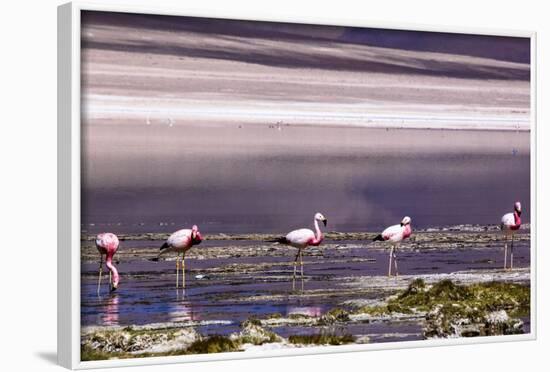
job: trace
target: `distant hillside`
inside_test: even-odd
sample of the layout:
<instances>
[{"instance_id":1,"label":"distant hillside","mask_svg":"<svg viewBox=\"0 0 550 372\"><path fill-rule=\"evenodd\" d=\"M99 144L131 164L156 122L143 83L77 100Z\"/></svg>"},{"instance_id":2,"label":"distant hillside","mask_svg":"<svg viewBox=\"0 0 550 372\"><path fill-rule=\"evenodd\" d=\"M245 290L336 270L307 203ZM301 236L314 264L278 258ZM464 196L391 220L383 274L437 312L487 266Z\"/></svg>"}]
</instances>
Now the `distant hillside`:
<instances>
[{"instance_id":1,"label":"distant hillside","mask_svg":"<svg viewBox=\"0 0 550 372\"><path fill-rule=\"evenodd\" d=\"M83 33L81 45L85 48L138 53L159 54L241 62L273 67L332 70L397 74L410 74L462 78L530 81L530 69L528 63L512 60L529 60L529 39L497 37L357 28L266 22L242 21L202 18L99 12L85 12L82 17L83 30L95 28L93 34ZM114 28L120 29L103 38L98 36ZM191 42L196 37L200 37L200 42ZM144 33L139 38L135 33Z\"/></svg>"},{"instance_id":2,"label":"distant hillside","mask_svg":"<svg viewBox=\"0 0 550 372\"><path fill-rule=\"evenodd\" d=\"M347 28L345 32L341 37L342 41L381 47L394 48L408 50L434 52L456 54L487 58L520 63L530 63L530 43L529 38L492 36L429 32L376 29Z\"/></svg>"}]
</instances>

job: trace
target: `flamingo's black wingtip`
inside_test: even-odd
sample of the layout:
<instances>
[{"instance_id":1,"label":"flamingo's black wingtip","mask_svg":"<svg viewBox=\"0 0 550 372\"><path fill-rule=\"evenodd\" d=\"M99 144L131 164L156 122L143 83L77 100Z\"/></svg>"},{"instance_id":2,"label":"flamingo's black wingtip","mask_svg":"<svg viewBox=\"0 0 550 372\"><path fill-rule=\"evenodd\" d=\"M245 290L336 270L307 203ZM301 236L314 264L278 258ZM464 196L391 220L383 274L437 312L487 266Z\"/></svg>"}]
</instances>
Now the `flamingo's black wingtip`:
<instances>
[{"instance_id":1,"label":"flamingo's black wingtip","mask_svg":"<svg viewBox=\"0 0 550 372\"><path fill-rule=\"evenodd\" d=\"M381 234L377 235L373 240L374 241L384 241L384 239Z\"/></svg>"},{"instance_id":2,"label":"flamingo's black wingtip","mask_svg":"<svg viewBox=\"0 0 550 372\"><path fill-rule=\"evenodd\" d=\"M289 243L286 237L279 237L274 239L266 240L266 242L278 243L283 244L287 244Z\"/></svg>"}]
</instances>

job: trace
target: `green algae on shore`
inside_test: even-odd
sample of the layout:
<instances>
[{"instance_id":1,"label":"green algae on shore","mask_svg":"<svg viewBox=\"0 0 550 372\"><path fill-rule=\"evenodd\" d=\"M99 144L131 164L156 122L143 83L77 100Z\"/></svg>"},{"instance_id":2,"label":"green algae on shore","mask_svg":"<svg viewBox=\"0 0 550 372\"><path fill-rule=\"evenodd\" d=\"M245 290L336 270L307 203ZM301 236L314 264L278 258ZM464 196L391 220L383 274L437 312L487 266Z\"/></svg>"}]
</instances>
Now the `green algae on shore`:
<instances>
[{"instance_id":1,"label":"green algae on shore","mask_svg":"<svg viewBox=\"0 0 550 372\"><path fill-rule=\"evenodd\" d=\"M212 335L207 338L198 340L188 347L185 353L190 354L206 354L210 353L231 352L240 350L241 342L238 340L233 340L229 337L218 335Z\"/></svg>"},{"instance_id":2,"label":"green algae on shore","mask_svg":"<svg viewBox=\"0 0 550 372\"><path fill-rule=\"evenodd\" d=\"M251 318L242 323L240 332L226 336L214 334L206 337L200 334L192 327L144 328L134 328L136 327L95 329L83 334L81 343L81 361L108 359L197 354L244 351L247 345L262 345L266 343L286 343L286 340L273 332L263 328L258 320Z\"/></svg>"},{"instance_id":3,"label":"green algae on shore","mask_svg":"<svg viewBox=\"0 0 550 372\"><path fill-rule=\"evenodd\" d=\"M518 284L499 282L476 283L467 286L456 284L448 278L436 283L429 288L422 279L415 279L407 288L398 295L390 298L385 306L367 306L361 309L360 312L369 313L411 313L417 311L429 311L436 305L457 304L474 308L484 311L506 310L511 311L516 315L529 314L530 298L530 291L528 287Z\"/></svg>"},{"instance_id":4,"label":"green algae on shore","mask_svg":"<svg viewBox=\"0 0 550 372\"><path fill-rule=\"evenodd\" d=\"M422 279L417 279L410 283L409 287L397 295L390 297L385 305L367 306L362 308L357 312L374 316L379 316L397 314L425 314L424 338L445 337L466 337L523 333L523 323L519 320L512 317L528 315L530 311L530 289L524 285L502 282L490 282L467 285L456 284L450 280L443 280L434 284L429 288Z\"/></svg>"},{"instance_id":5,"label":"green algae on shore","mask_svg":"<svg viewBox=\"0 0 550 372\"><path fill-rule=\"evenodd\" d=\"M355 337L349 334L339 335L334 334L330 333L321 332L321 333L309 335L292 335L288 337L289 342L293 344L306 345L340 345L347 344L355 342Z\"/></svg>"},{"instance_id":6,"label":"green algae on shore","mask_svg":"<svg viewBox=\"0 0 550 372\"><path fill-rule=\"evenodd\" d=\"M240 332L226 336L214 334L207 337L199 334L191 327L181 328L135 329L131 327L91 331L83 336L81 344L81 361L128 358L181 355L244 351L251 345L256 346L275 343L288 347L315 345L339 345L355 342L355 337L348 334L336 334L329 331L324 331L311 335L291 335L286 339L263 327L261 321L252 317L242 323Z\"/></svg>"},{"instance_id":7,"label":"green algae on shore","mask_svg":"<svg viewBox=\"0 0 550 372\"><path fill-rule=\"evenodd\" d=\"M330 310L320 317L316 324L321 325L328 325L340 322L347 322L350 320L349 313L347 310L337 307Z\"/></svg>"}]
</instances>

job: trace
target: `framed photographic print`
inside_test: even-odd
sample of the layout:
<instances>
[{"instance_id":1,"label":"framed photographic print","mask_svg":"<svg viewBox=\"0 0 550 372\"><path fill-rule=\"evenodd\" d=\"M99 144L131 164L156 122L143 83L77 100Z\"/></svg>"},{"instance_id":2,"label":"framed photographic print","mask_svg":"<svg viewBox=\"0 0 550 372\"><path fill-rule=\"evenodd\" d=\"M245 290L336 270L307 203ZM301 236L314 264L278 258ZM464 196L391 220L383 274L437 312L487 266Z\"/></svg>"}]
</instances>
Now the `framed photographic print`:
<instances>
[{"instance_id":1,"label":"framed photographic print","mask_svg":"<svg viewBox=\"0 0 550 372\"><path fill-rule=\"evenodd\" d=\"M75 2L59 6L58 257L58 361L67 368L86 368L445 345L535 339L535 150L535 32L460 29L319 20L297 15L295 19L230 19L222 15Z\"/></svg>"}]
</instances>

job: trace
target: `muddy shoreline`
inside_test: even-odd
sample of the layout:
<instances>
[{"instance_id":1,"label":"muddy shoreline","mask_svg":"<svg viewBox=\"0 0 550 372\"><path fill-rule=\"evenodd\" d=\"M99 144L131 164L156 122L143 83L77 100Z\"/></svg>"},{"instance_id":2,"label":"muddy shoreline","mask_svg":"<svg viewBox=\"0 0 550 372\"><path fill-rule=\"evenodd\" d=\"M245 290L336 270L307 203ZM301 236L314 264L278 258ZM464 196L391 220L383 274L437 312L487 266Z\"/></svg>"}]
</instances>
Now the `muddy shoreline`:
<instances>
[{"instance_id":1,"label":"muddy shoreline","mask_svg":"<svg viewBox=\"0 0 550 372\"><path fill-rule=\"evenodd\" d=\"M432 228L415 231L413 237L400 245L399 250L406 251L437 249L464 249L468 248L481 249L502 244L503 236L497 226L473 225L467 226ZM280 236L273 234L211 234L204 237L205 241L199 246L189 251L188 256L198 259L206 259L214 257L233 257L252 256L264 254L277 255L286 255L295 249L268 242ZM169 233L139 233L135 234L120 234L121 248L117 253L117 257L154 257L158 252L158 247L169 237ZM388 248L384 243L371 242L378 232L327 232L322 247L311 247L307 250L313 254L328 250L352 248L356 246L376 250ZM81 242L81 259L85 261L97 259L97 250L95 246L95 235L83 235ZM530 225L524 225L515 236L515 240L525 242L530 241ZM219 244L223 246L220 250Z\"/></svg>"},{"instance_id":2,"label":"muddy shoreline","mask_svg":"<svg viewBox=\"0 0 550 372\"><path fill-rule=\"evenodd\" d=\"M530 308L529 269L492 271L482 273L464 272L441 276L426 275L422 278L407 276L395 278L358 278L349 285L356 288L364 288L367 281L375 283L379 286L388 289L383 282L394 282L386 296L379 300L343 302L327 311L315 314L306 309L298 309L285 315L278 313L267 314L259 318L253 315L241 322L231 321L234 331L226 335L201 333L201 327L225 323L223 321L211 322L192 321L149 324L140 326L95 326L83 327L81 333L81 347L84 360L174 355L236 351L265 350L326 345L358 344L395 341L519 334L530 333ZM382 334L366 331L383 328L394 327L397 332L386 331ZM262 301L274 301L265 297Z\"/></svg>"},{"instance_id":3,"label":"muddy shoreline","mask_svg":"<svg viewBox=\"0 0 550 372\"><path fill-rule=\"evenodd\" d=\"M438 226L421 229L415 229L415 235L421 233L470 233L499 232L500 228L496 225L466 224L461 225L445 226ZM246 240L252 240L265 241L277 238L281 235L274 234L258 233L245 233L239 234L219 233L209 234L204 236L205 240L233 240L237 241ZM329 231L324 233L325 240L370 240L380 232L345 232ZM118 233L117 235L121 241L132 240L142 241L143 240L166 240L171 233L161 232L152 232L148 233ZM87 234L83 232L81 236L81 241L95 241L96 234ZM530 232L530 224L528 223L521 226L520 232ZM116 229L116 224L108 224L105 228Z\"/></svg>"}]
</instances>

